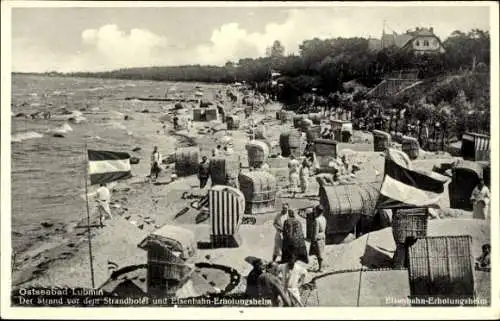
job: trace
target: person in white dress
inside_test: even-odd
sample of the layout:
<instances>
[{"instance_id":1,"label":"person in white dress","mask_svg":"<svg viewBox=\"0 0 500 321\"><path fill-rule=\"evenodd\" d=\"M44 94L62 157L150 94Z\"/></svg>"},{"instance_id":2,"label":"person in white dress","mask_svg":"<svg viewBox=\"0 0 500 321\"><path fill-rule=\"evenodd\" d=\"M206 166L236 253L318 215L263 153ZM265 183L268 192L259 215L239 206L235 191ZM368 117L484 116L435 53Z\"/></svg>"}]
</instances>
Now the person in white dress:
<instances>
[{"instance_id":1,"label":"person in white dress","mask_svg":"<svg viewBox=\"0 0 500 321\"><path fill-rule=\"evenodd\" d=\"M300 291L300 287L304 282L307 276L307 269L299 263L298 263L294 254L292 254L288 262L283 264L281 264L277 267L277 271L278 277L282 280L284 288L287 292L292 302L295 302L299 306L303 306L301 299Z\"/></svg>"},{"instance_id":2,"label":"person in white dress","mask_svg":"<svg viewBox=\"0 0 500 321\"><path fill-rule=\"evenodd\" d=\"M103 216L108 217L106 218L112 219L112 216L109 203L110 203L110 192L105 183L102 183L96 192L96 198L98 214L99 214L100 223L102 226L102 220Z\"/></svg>"},{"instance_id":3,"label":"person in white dress","mask_svg":"<svg viewBox=\"0 0 500 321\"><path fill-rule=\"evenodd\" d=\"M292 155L290 156L290 160L288 163L289 173L290 191L292 194L294 198L296 193L299 186L299 182L300 180L299 176L300 162Z\"/></svg>"},{"instance_id":4,"label":"person in white dress","mask_svg":"<svg viewBox=\"0 0 500 321\"><path fill-rule=\"evenodd\" d=\"M488 188L484 183L484 180L481 178L478 184L474 189L470 198L473 205L473 219L489 219L489 214L490 192Z\"/></svg>"}]
</instances>

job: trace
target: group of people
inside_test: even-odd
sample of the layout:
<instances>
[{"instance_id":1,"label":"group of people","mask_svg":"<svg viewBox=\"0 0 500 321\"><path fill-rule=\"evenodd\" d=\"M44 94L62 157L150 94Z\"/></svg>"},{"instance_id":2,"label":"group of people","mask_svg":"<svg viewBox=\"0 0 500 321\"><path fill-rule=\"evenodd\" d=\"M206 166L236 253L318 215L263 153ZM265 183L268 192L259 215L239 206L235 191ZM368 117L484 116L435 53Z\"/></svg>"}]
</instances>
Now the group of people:
<instances>
[{"instance_id":1,"label":"group of people","mask_svg":"<svg viewBox=\"0 0 500 321\"><path fill-rule=\"evenodd\" d=\"M323 209L320 204L314 208L315 223L311 239L309 252L307 248L301 222L296 217L295 211L285 202L280 213L275 217L273 225L276 230L274 248L271 262L266 264L260 258L253 263L253 269L247 277L247 295L251 297L262 297L271 299L274 305L278 305L280 298L284 306L302 305L300 290L308 274L306 266L309 262L309 256L316 256L318 264L317 272L322 272L322 268L326 237L326 220L323 214Z\"/></svg>"},{"instance_id":2,"label":"group of people","mask_svg":"<svg viewBox=\"0 0 500 321\"><path fill-rule=\"evenodd\" d=\"M309 179L311 175L314 161L313 154L306 154L301 161L295 158L292 154L288 163L289 175L289 184L290 192L294 198L296 194L298 192L305 194L308 192L309 183Z\"/></svg>"}]
</instances>

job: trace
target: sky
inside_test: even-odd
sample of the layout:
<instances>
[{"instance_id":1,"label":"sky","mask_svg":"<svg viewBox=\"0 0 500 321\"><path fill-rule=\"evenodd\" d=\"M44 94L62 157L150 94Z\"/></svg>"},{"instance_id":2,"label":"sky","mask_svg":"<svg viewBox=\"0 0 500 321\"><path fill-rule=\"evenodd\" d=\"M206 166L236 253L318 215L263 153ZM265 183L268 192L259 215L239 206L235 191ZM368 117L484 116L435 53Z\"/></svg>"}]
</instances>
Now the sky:
<instances>
[{"instance_id":1,"label":"sky","mask_svg":"<svg viewBox=\"0 0 500 321\"><path fill-rule=\"evenodd\" d=\"M94 7L36 8L12 8L11 20L12 71L18 72L73 71L99 71L133 67L160 66L191 64L203 64L222 65L228 61L235 62L242 58L253 58L264 55L267 47L277 39L283 44L287 54L297 53L300 44L305 40L314 38L357 37L381 37L384 19L386 23L386 30L401 33L416 27L433 27L436 34L444 41L454 30L468 31L474 28L490 30L490 8L479 3L472 6L437 7L433 6L404 7L388 6L342 6L302 7L298 6L262 7L249 3L244 7L172 7L98 8Z\"/></svg>"}]
</instances>

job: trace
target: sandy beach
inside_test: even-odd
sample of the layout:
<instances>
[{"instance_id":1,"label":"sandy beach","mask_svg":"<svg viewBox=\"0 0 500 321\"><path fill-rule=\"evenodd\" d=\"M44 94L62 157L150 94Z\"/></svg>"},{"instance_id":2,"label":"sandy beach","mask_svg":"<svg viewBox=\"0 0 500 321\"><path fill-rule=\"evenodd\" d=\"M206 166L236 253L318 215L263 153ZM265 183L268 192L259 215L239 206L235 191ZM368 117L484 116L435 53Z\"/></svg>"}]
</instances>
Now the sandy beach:
<instances>
[{"instance_id":1,"label":"sandy beach","mask_svg":"<svg viewBox=\"0 0 500 321\"><path fill-rule=\"evenodd\" d=\"M136 245L151 232L167 224L178 225L194 232L198 241L209 240L208 221L195 224L199 212L191 204L205 192L198 189L198 179L194 176L182 177L172 181L171 176L175 171L174 164L163 165L159 178L154 183L149 180L150 163L149 159L153 146L157 146L164 157L173 154L177 147L195 145L200 147L201 155L209 155L223 136L231 136L235 153L239 155L244 168L248 166L245 144L250 140L249 123L242 114L241 108L225 100L226 113L237 112L242 120L239 130L227 131L221 122L193 122L193 127L188 130L174 131L170 122L160 120L161 116L172 113L172 104L166 106L156 103L122 101L121 112L99 109L100 117L114 117L116 126L124 126L133 133L122 132L129 140L123 150L140 159L140 163L132 167L133 179L112 183L111 207L114 218L105 222L105 228L92 228L93 251L97 287L109 278L108 262L113 262L119 267L146 263L146 252ZM66 224L61 224L64 232L54 233L49 231L46 241L24 252L17 257L13 272L13 287L46 286L89 287L90 278L86 222L83 214L79 220ZM311 304L343 306L352 305L352 282L348 272L365 268L378 269L388 269L396 247L390 227L364 236L347 243L327 245L324 277L333 272L347 271L345 275L338 274L333 281L344 285L338 288L347 293L339 296L343 301L319 301ZM272 225L273 213L256 216L256 225L243 224L239 229L243 242L239 248L229 249L199 249L195 257L195 262L208 262L224 265L236 269L243 279L233 293L244 292L246 276L252 267L244 259L250 255L270 260L272 252L274 232ZM472 220L470 212L450 209L447 189L441 202L441 219L429 221L429 235L434 236L467 234L473 236L472 252L477 258L481 253L481 245L489 242L489 227L485 221ZM384 154L373 150L372 134L367 132L355 132L353 139L359 143L339 143L337 147L340 154L348 154L351 162L359 164L361 169L353 180L357 184L380 182L383 174ZM294 208L301 208L318 204L318 184L314 178L310 178L310 195L293 198L286 192L287 176L286 159L270 159L270 172L276 176L278 187L277 210L282 202L287 202ZM382 270L377 278L367 274L363 292L365 305L379 305L384 303L374 298L380 297L383 292L398 289L404 293L408 292L408 278L403 275L393 278L386 276ZM291 123L283 124L274 117L282 105L275 103L265 106L266 113L259 112L254 115L254 122L266 126L266 135L272 146L271 155L279 153L278 135L292 127ZM455 160L447 153L428 153L422 151L419 159L413 162L415 168L431 170L433 166ZM489 279L482 277L476 283L477 291L489 297ZM98 224L92 197L95 188L91 187L89 207L92 212L92 224ZM220 87L210 85L203 91L209 101ZM224 284L225 276L213 274L214 284ZM307 281L312 281L321 276L311 270ZM83 111L83 115L91 119L96 113ZM186 91L194 90L194 84L185 84ZM394 283L385 287L379 286L389 279ZM191 114L191 105L187 103L185 114ZM315 291L323 291L318 284ZM206 134L210 128L215 129L210 134ZM129 115L128 120L123 120L124 115ZM325 291L321 297L329 297ZM301 219L305 230L305 220Z\"/></svg>"}]
</instances>

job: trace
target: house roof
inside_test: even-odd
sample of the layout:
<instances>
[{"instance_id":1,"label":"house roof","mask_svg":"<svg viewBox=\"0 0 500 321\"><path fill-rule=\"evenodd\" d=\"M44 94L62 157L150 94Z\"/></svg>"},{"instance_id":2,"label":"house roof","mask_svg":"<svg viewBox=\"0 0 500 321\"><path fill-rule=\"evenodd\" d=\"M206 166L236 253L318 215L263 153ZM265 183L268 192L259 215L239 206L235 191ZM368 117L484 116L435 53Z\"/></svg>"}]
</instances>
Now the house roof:
<instances>
[{"instance_id":1,"label":"house roof","mask_svg":"<svg viewBox=\"0 0 500 321\"><path fill-rule=\"evenodd\" d=\"M445 48L444 47L439 37L436 36L436 35L429 31L422 31L418 33L414 33L414 35L409 38L400 48L404 48L408 47L411 42L415 39L421 37L432 37L436 39L437 39L441 48Z\"/></svg>"}]
</instances>

